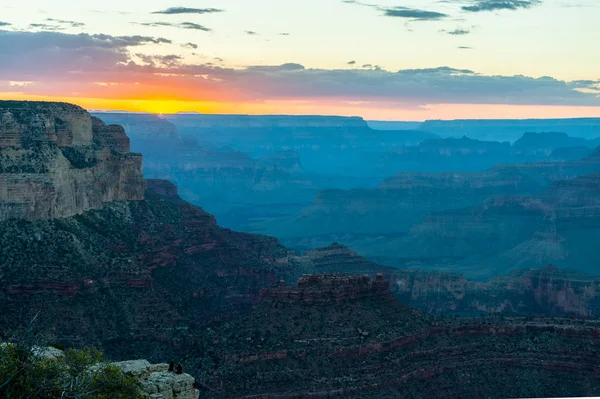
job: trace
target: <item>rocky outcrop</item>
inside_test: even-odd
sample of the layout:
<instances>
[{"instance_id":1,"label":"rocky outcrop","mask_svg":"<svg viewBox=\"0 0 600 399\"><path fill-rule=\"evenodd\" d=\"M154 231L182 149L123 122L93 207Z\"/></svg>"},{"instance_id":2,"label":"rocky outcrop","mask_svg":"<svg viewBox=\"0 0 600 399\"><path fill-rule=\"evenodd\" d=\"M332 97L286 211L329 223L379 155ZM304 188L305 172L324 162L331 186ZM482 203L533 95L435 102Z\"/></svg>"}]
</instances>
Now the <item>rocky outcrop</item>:
<instances>
[{"instance_id":1,"label":"rocky outcrop","mask_svg":"<svg viewBox=\"0 0 600 399\"><path fill-rule=\"evenodd\" d=\"M131 377L140 390L144 398L151 399L199 399L199 391L194 388L195 379L190 375L186 373L176 373L176 369L169 371L169 364L152 364L146 360L141 359L139 360L130 360L112 363L109 362L96 364L90 368L90 372L98 373L105 369L102 366L115 366L127 377ZM32 348L32 352L35 358L50 360L60 360L65 358L65 352L55 347L40 347L36 346Z\"/></svg>"},{"instance_id":2,"label":"rocky outcrop","mask_svg":"<svg viewBox=\"0 0 600 399\"><path fill-rule=\"evenodd\" d=\"M0 147L26 147L34 143L54 143L60 146L83 146L92 144L92 122L88 113L83 108L64 103L51 103L8 101L0 101Z\"/></svg>"},{"instance_id":3,"label":"rocky outcrop","mask_svg":"<svg viewBox=\"0 0 600 399\"><path fill-rule=\"evenodd\" d=\"M314 249L303 254L301 259L310 263L313 269L318 272L331 273L353 273L375 275L376 273L393 270L393 268L380 265L369 261L346 246L338 243L334 243L326 247Z\"/></svg>"},{"instance_id":4,"label":"rocky outcrop","mask_svg":"<svg viewBox=\"0 0 600 399\"><path fill-rule=\"evenodd\" d=\"M142 200L145 187L141 168L142 156L129 152L129 141L122 128L117 126L107 126L99 120L91 118L86 111L74 105L59 103L0 101L0 220L15 218L31 220L61 218L79 214L91 209L101 209L104 203L119 200Z\"/></svg>"},{"instance_id":5,"label":"rocky outcrop","mask_svg":"<svg viewBox=\"0 0 600 399\"><path fill-rule=\"evenodd\" d=\"M169 364L151 364L146 360L133 360L114 363L125 375L133 377L140 382L141 388L144 396L149 399L199 399L199 392L194 387L195 379L190 375L186 373L178 374L172 371L168 371Z\"/></svg>"},{"instance_id":6,"label":"rocky outcrop","mask_svg":"<svg viewBox=\"0 0 600 399\"><path fill-rule=\"evenodd\" d=\"M92 126L94 138L102 145L107 147L112 150L122 154L129 153L130 151L130 141L125 132L125 129L119 125L107 125L101 120L95 117L92 117Z\"/></svg>"}]
</instances>

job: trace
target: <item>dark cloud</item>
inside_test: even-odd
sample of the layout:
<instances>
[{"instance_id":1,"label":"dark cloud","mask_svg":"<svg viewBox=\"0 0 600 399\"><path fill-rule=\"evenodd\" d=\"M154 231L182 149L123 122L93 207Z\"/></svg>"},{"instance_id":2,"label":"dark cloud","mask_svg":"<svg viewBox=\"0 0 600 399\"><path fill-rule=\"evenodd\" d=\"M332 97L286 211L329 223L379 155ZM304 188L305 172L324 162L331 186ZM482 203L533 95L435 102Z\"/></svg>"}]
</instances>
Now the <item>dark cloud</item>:
<instances>
[{"instance_id":1,"label":"dark cloud","mask_svg":"<svg viewBox=\"0 0 600 399\"><path fill-rule=\"evenodd\" d=\"M66 30L66 27L59 25L54 25L42 23L33 23L29 25L29 29L39 29L45 31L59 31Z\"/></svg>"},{"instance_id":2,"label":"dark cloud","mask_svg":"<svg viewBox=\"0 0 600 399\"><path fill-rule=\"evenodd\" d=\"M404 7L395 7L393 8L381 8L385 16L392 17L406 18L415 21L424 21L439 20L448 17L448 15L443 13L410 8Z\"/></svg>"},{"instance_id":3,"label":"dark cloud","mask_svg":"<svg viewBox=\"0 0 600 399\"><path fill-rule=\"evenodd\" d=\"M180 62L183 58L181 56L173 54L171 55L147 55L142 53L138 53L134 55L141 60L144 64L148 65L157 66L172 67L179 66Z\"/></svg>"},{"instance_id":4,"label":"dark cloud","mask_svg":"<svg viewBox=\"0 0 600 399\"><path fill-rule=\"evenodd\" d=\"M527 9L538 5L543 2L540 0L475 0L471 5L461 6L462 10L470 12L496 11L499 10L510 10L514 11L520 9Z\"/></svg>"},{"instance_id":5,"label":"dark cloud","mask_svg":"<svg viewBox=\"0 0 600 399\"><path fill-rule=\"evenodd\" d=\"M291 34L289 33L279 33L280 36L288 36Z\"/></svg>"},{"instance_id":6,"label":"dark cloud","mask_svg":"<svg viewBox=\"0 0 600 399\"><path fill-rule=\"evenodd\" d=\"M7 22L1 21L0 22L0 27L2 27L11 26L12 24Z\"/></svg>"},{"instance_id":7,"label":"dark cloud","mask_svg":"<svg viewBox=\"0 0 600 399\"><path fill-rule=\"evenodd\" d=\"M160 27L172 27L176 28L185 29L197 30L209 32L213 30L202 25L190 22L173 23L167 22L149 22L147 23L135 23L143 26Z\"/></svg>"},{"instance_id":8,"label":"dark cloud","mask_svg":"<svg viewBox=\"0 0 600 399\"><path fill-rule=\"evenodd\" d=\"M89 37L93 39L102 41L108 45L116 47L124 47L137 46L147 44L170 44L173 42L168 39L160 37L143 36L139 35L129 36L114 36L103 34L88 35L86 34L80 34L78 35L68 35L66 36L81 37Z\"/></svg>"},{"instance_id":9,"label":"dark cloud","mask_svg":"<svg viewBox=\"0 0 600 399\"><path fill-rule=\"evenodd\" d=\"M223 58L217 57L212 58L217 61L221 62L225 61L222 59Z\"/></svg>"},{"instance_id":10,"label":"dark cloud","mask_svg":"<svg viewBox=\"0 0 600 399\"><path fill-rule=\"evenodd\" d=\"M443 13L423 10L399 6L395 7L383 7L373 4L366 3L355 0L342 0L343 3L352 4L373 8L383 12L384 16L410 19L414 21L428 21L439 20L448 17L448 15Z\"/></svg>"},{"instance_id":11,"label":"dark cloud","mask_svg":"<svg viewBox=\"0 0 600 399\"><path fill-rule=\"evenodd\" d=\"M205 14L225 12L221 9L211 8L196 8L176 7L172 7L167 9L159 11L153 12L152 14L176 15L179 14Z\"/></svg>"},{"instance_id":12,"label":"dark cloud","mask_svg":"<svg viewBox=\"0 0 600 399\"><path fill-rule=\"evenodd\" d=\"M179 24L178 23L178 27L185 29L188 29L205 31L208 32L213 30L204 26L194 23L188 22L184 22Z\"/></svg>"},{"instance_id":13,"label":"dark cloud","mask_svg":"<svg viewBox=\"0 0 600 399\"><path fill-rule=\"evenodd\" d=\"M448 31L446 32L450 35L467 35L471 32L469 30L461 29L456 29L452 31Z\"/></svg>"},{"instance_id":14,"label":"dark cloud","mask_svg":"<svg viewBox=\"0 0 600 399\"><path fill-rule=\"evenodd\" d=\"M247 68L248 70L259 71L298 71L305 70L305 67L303 65L296 63L286 63L281 65L275 66L252 66Z\"/></svg>"},{"instance_id":15,"label":"dark cloud","mask_svg":"<svg viewBox=\"0 0 600 399\"><path fill-rule=\"evenodd\" d=\"M351 65L355 65L356 63L356 61L354 60L350 61L346 64Z\"/></svg>"},{"instance_id":16,"label":"dark cloud","mask_svg":"<svg viewBox=\"0 0 600 399\"><path fill-rule=\"evenodd\" d=\"M456 48L460 49L467 50L473 49L472 47L466 46L459 46Z\"/></svg>"},{"instance_id":17,"label":"dark cloud","mask_svg":"<svg viewBox=\"0 0 600 399\"><path fill-rule=\"evenodd\" d=\"M71 27L76 28L80 28L85 26L85 23L74 21L57 19L51 18L47 18L46 21L50 22L54 22L61 25L68 25Z\"/></svg>"},{"instance_id":18,"label":"dark cloud","mask_svg":"<svg viewBox=\"0 0 600 399\"><path fill-rule=\"evenodd\" d=\"M258 33L254 31L248 31L248 30L244 32L248 35L254 36L252 35L258 35Z\"/></svg>"},{"instance_id":19,"label":"dark cloud","mask_svg":"<svg viewBox=\"0 0 600 399\"><path fill-rule=\"evenodd\" d=\"M475 75L474 71L466 69L457 69L445 66L441 67L433 68L408 69L397 71L400 73L407 75L446 75L450 76L463 75Z\"/></svg>"},{"instance_id":20,"label":"dark cloud","mask_svg":"<svg viewBox=\"0 0 600 399\"><path fill-rule=\"evenodd\" d=\"M193 43L189 42L181 45L181 46L185 48L197 49L198 47L199 46Z\"/></svg>"}]
</instances>

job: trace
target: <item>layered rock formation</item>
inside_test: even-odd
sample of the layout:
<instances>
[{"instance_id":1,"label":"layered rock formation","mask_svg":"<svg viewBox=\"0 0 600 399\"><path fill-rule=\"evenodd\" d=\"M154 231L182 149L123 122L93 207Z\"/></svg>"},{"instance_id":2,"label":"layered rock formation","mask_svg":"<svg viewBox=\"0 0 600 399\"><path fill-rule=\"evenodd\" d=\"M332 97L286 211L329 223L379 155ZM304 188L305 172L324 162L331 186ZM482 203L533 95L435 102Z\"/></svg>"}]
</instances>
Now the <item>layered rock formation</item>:
<instances>
[{"instance_id":1,"label":"layered rock formation","mask_svg":"<svg viewBox=\"0 0 600 399\"><path fill-rule=\"evenodd\" d=\"M406 270L397 270L391 273L392 287L395 297L403 303L433 314L456 313L470 314L475 313L506 313L530 315L574 315L582 317L598 317L600 313L598 302L600 298L600 277L587 275L575 270L562 270L549 266L541 269L515 271L503 276L486 281L472 281L459 274L434 271Z\"/></svg>"},{"instance_id":2,"label":"layered rock formation","mask_svg":"<svg viewBox=\"0 0 600 399\"><path fill-rule=\"evenodd\" d=\"M404 267L460 272L473 279L486 279L520 269L540 268L550 264L562 269L577 269L594 276L598 273L596 260L600 255L600 249L590 244L600 236L600 204L597 197L600 192L600 175L596 174L556 182L538 196L494 196L477 205L460 209L447 210L430 214L403 236L372 243L365 253L368 257L378 257L378 262Z\"/></svg>"},{"instance_id":3,"label":"layered rock formation","mask_svg":"<svg viewBox=\"0 0 600 399\"><path fill-rule=\"evenodd\" d=\"M599 329L595 322L585 322L565 319L530 319L502 317L486 318L434 319L396 302L382 284L376 295L354 295L363 282L362 278L314 275L301 280L296 289L280 288L281 295L266 295L255 307L252 312L233 322L221 326L219 334L210 334L205 345L209 345L210 361L198 361L201 371L198 379L203 386L210 387L210 398L324 398L336 396L362 398L395 398L400 397L423 398L441 397L460 398L541 397L594 395L600 392L597 362ZM316 302L306 302L306 296L317 298Z\"/></svg>"},{"instance_id":4,"label":"layered rock formation","mask_svg":"<svg viewBox=\"0 0 600 399\"><path fill-rule=\"evenodd\" d=\"M483 281L470 280L460 273L431 270L399 269L380 265L369 261L355 252L340 244L333 244L328 247L317 249L306 253L298 260L312 265L312 269L319 273L347 273L366 274L372 277L380 274L390 281L391 291L400 302L431 314L506 313L528 315L575 315L581 317L600 317L600 277L583 273L576 270L562 270L552 266L548 266L538 269L516 270L504 275Z\"/></svg>"},{"instance_id":5,"label":"layered rock formation","mask_svg":"<svg viewBox=\"0 0 600 399\"><path fill-rule=\"evenodd\" d=\"M500 165L483 172L447 173L400 173L385 180L379 187L372 189L334 190L324 190L318 193L312 205L302 210L292 217L281 218L264 224L265 231L280 238L285 245L295 248L315 248L327 245L333 241L341 242L369 258L385 264L404 265L403 260L412 256L394 250L401 237L421 228L420 223L432 225L430 220L442 211L449 219L454 213L464 215L465 210L475 206L487 211L494 202L493 197L501 196L505 198L541 195L555 180L571 180L579 176L600 172L600 151L589 156L580 160L561 162L543 162L509 165ZM434 222L438 225L457 226L442 219ZM410 247L410 253L418 248ZM401 262L392 258L403 258ZM489 203L483 203L492 197Z\"/></svg>"},{"instance_id":6,"label":"layered rock formation","mask_svg":"<svg viewBox=\"0 0 600 399\"><path fill-rule=\"evenodd\" d=\"M588 139L597 139L600 135L600 118L575 118L573 119L538 119L516 120L435 120L427 121L419 126L419 130L435 133L443 137L459 137L463 135L476 139L489 140L516 141L526 132L563 132L573 137L578 137Z\"/></svg>"},{"instance_id":7,"label":"layered rock formation","mask_svg":"<svg viewBox=\"0 0 600 399\"><path fill-rule=\"evenodd\" d=\"M329 273L353 273L374 275L381 272L395 270L390 267L380 265L370 261L359 255L346 246L338 243L335 243L329 246L312 250L307 252L302 255L301 260L308 262L316 272Z\"/></svg>"},{"instance_id":8,"label":"layered rock formation","mask_svg":"<svg viewBox=\"0 0 600 399\"><path fill-rule=\"evenodd\" d=\"M143 200L144 185L141 167L143 162L140 154L129 153L129 141L122 128L115 126L106 126L100 120L93 120L86 111L76 106L62 103L22 102L0 101L0 220L15 218L28 220L53 219L76 215L91 209L101 209L104 203L120 200Z\"/></svg>"},{"instance_id":9,"label":"layered rock formation","mask_svg":"<svg viewBox=\"0 0 600 399\"><path fill-rule=\"evenodd\" d=\"M389 281L385 281L382 274L377 274L376 278L373 282L368 275L359 276L355 276L344 274L324 274L304 275L299 279L296 287L286 287L285 281L281 281L279 289L265 289L261 291L261 298L274 298L282 300L299 301L306 303L317 303L332 301L339 303L371 297L390 295L389 285Z\"/></svg>"}]
</instances>

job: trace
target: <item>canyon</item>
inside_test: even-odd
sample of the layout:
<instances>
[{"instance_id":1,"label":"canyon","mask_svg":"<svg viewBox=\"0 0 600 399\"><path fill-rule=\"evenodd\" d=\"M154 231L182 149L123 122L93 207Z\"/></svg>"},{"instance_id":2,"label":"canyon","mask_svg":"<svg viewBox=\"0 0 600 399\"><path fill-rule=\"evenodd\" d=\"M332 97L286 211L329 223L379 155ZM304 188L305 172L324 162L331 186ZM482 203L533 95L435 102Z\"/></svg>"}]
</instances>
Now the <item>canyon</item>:
<instances>
[{"instance_id":1,"label":"canyon","mask_svg":"<svg viewBox=\"0 0 600 399\"><path fill-rule=\"evenodd\" d=\"M384 267L338 242L299 254L269 236L236 232L220 226L214 216L180 197L176 185L163 179L142 179L140 154L130 154L123 128L96 120L77 107L52 103L10 103L3 114L7 121L0 129L2 159L16 151L33 151L36 156L22 159L19 167L35 166L48 148L66 159L33 172L6 171L24 184L45 174L51 185L72 184L77 188L68 198L98 195L101 200L74 207L66 200L53 202L53 213L12 212L0 221L0 307L4 309L0 333L33 318L50 331L57 344L72 347L95 346L113 360L146 359L150 362L178 359L195 380L195 388L206 398L295 398L340 396L363 398L379 398L576 396L600 394L598 359L600 328L596 320L579 318L596 316L598 278L580 273L549 268L519 271L487 281L473 281L456 274ZM381 193L412 192L413 200L439 186L471 195L473 203L494 193L495 187L538 187L537 196L520 197L514 189L515 204L536 211L552 205L556 216L593 215L596 203L591 198L598 186L594 176L576 179L575 174L596 168L595 156L583 160L529 165L524 171L508 166L488 171L471 180L459 175L396 176L385 181ZM283 169L290 174L300 173L298 160L291 154L275 152L262 158L265 170ZM93 171L109 159L117 164L128 157L136 158L135 169L100 175ZM572 173L573 177L551 187L546 200L544 182ZM135 176L132 193L125 186L122 175ZM89 165L88 154L104 154L94 166ZM24 191L19 198L31 202L36 192ZM87 170L85 185L73 169ZM45 139L29 148L31 135ZM502 208L508 199L490 203ZM3 207L13 206L3 197ZM64 180L53 182L55 173ZM485 311L496 314L472 316ZM455 203L464 204L457 193Z\"/></svg>"},{"instance_id":2,"label":"canyon","mask_svg":"<svg viewBox=\"0 0 600 399\"><path fill-rule=\"evenodd\" d=\"M279 237L285 245L300 250L314 249L339 241L363 252L372 239L392 239L404 234L430 212L447 209L444 196L449 195L448 208L459 208L478 204L490 195L539 193L554 180L598 171L597 165L586 165L579 160L592 157L599 140L564 133L531 127L530 134L524 129L515 143L438 136L420 128L409 130L374 130L361 118L177 114L161 115L106 113L95 113L110 123L124 124L131 136L133 149L145 154L144 171L147 177L170 180L177 184L183 198L202 207L216 216L221 225L238 230ZM401 191L395 184L418 187L413 192ZM463 187L463 181L477 181L477 187Z\"/></svg>"}]
</instances>

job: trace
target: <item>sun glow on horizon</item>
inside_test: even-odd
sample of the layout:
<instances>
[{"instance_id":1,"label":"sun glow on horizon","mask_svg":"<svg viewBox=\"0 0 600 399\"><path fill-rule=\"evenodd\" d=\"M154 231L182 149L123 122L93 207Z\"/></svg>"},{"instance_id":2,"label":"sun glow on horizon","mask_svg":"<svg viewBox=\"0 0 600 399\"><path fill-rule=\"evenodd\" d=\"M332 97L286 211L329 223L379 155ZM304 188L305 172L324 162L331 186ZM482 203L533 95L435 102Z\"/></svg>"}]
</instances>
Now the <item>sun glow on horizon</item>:
<instances>
[{"instance_id":1,"label":"sun glow on horizon","mask_svg":"<svg viewBox=\"0 0 600 399\"><path fill-rule=\"evenodd\" d=\"M108 112L118 112L147 113L159 115L182 113L222 114L275 115L307 115L358 116L367 120L406 121L421 121L437 119L447 120L458 119L539 119L600 117L600 106L552 106L497 104L431 104L424 107L408 107L400 105L394 106L387 103L368 102L368 106L362 101L335 101L319 99L273 100L258 102L194 101L187 101L167 99L120 99L77 97L56 97L10 92L0 93L1 100L55 101L73 103L89 110Z\"/></svg>"}]
</instances>

